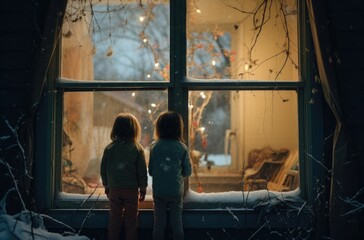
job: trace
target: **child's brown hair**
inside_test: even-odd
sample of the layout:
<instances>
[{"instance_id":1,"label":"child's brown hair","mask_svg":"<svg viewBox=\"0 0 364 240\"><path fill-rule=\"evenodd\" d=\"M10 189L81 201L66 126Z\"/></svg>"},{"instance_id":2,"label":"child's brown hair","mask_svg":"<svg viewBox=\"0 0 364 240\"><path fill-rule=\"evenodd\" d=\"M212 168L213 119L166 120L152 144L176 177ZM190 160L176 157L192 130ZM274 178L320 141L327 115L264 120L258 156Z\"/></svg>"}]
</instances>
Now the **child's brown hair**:
<instances>
[{"instance_id":1,"label":"child's brown hair","mask_svg":"<svg viewBox=\"0 0 364 240\"><path fill-rule=\"evenodd\" d=\"M116 118L114 122L112 130L110 134L110 137L112 141L121 140L128 141L132 141L136 142L140 140L141 134L141 128L139 123L135 116L129 113L119 113Z\"/></svg>"},{"instance_id":2,"label":"child's brown hair","mask_svg":"<svg viewBox=\"0 0 364 240\"><path fill-rule=\"evenodd\" d=\"M155 123L155 127L154 136L157 139L171 139L183 141L183 136L184 126L182 118L179 114L173 111L167 111L160 114Z\"/></svg>"}]
</instances>

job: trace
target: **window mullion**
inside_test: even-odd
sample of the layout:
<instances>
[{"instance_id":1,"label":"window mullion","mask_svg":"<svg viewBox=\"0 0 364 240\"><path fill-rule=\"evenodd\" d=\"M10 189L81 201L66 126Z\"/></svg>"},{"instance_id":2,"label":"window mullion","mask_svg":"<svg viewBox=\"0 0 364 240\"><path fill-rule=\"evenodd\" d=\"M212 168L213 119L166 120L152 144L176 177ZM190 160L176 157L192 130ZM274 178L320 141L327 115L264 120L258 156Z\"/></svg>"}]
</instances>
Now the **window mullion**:
<instances>
[{"instance_id":1,"label":"window mullion","mask_svg":"<svg viewBox=\"0 0 364 240\"><path fill-rule=\"evenodd\" d=\"M185 123L189 122L188 121L188 92L187 88L183 88L182 83L186 77L186 1L171 0L170 4L171 10L171 22L170 27L171 41L170 46L171 44L170 59L171 63L170 72L170 80L172 85L173 86L169 88L168 95L169 110L174 110L180 113ZM187 139L187 136L184 137Z\"/></svg>"},{"instance_id":2,"label":"window mullion","mask_svg":"<svg viewBox=\"0 0 364 240\"><path fill-rule=\"evenodd\" d=\"M116 81L83 81L60 78L56 82L56 87L59 88L67 89L67 91L107 91L127 89L143 89L150 90L165 89L171 86L171 83L167 82L137 81L122 81L124 82Z\"/></svg>"}]
</instances>

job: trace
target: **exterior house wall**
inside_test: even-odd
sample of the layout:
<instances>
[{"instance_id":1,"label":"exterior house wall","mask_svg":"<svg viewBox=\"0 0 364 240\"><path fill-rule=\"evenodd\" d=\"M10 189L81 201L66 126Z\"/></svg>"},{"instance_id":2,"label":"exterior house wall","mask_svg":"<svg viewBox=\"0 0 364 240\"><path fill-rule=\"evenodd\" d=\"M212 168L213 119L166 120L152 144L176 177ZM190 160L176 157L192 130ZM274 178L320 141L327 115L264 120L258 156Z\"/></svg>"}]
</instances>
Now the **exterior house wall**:
<instances>
[{"instance_id":1,"label":"exterior house wall","mask_svg":"<svg viewBox=\"0 0 364 240\"><path fill-rule=\"evenodd\" d=\"M340 97L341 105L343 113L343 125L346 133L347 149L347 158L340 169L334 174L333 181L340 182L342 190L341 194L348 197L353 196L360 203L364 203L364 195L359 193L359 190L363 188L364 178L364 142L363 138L364 134L364 81L359 79L363 79L363 72L364 34L364 18L362 12L364 9L364 2L360 1L336 1L328 1L328 24L330 32L331 45L327 46L327 50L331 52L331 59L332 63L335 67L335 75L337 79L337 87ZM331 199L333 205L335 210L334 214L342 215L341 221L331 228L338 239L358 239L363 238L364 234L361 228L364 218L363 212L354 212L354 214L347 214L355 208L352 203L348 202L340 206L340 200L335 199Z\"/></svg>"}]
</instances>

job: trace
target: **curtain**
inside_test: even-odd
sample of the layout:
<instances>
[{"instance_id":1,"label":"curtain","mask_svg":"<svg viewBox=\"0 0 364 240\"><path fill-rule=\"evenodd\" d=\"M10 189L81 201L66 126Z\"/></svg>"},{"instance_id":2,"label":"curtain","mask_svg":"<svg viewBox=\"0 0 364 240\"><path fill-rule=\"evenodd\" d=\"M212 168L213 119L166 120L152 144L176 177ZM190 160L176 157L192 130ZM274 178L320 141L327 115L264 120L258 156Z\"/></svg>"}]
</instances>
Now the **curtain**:
<instances>
[{"instance_id":1,"label":"curtain","mask_svg":"<svg viewBox=\"0 0 364 240\"><path fill-rule=\"evenodd\" d=\"M34 161L34 127L33 125L39 103L41 99L46 80L46 76L51 60L56 48L61 32L63 19L67 3L67 0L45 0L39 2L38 9L45 9L42 11L33 10L36 28L38 31L38 36L40 40L35 52L33 60L33 74L29 98L29 102L25 123L21 131L21 136L24 141L24 147L25 159L23 165L23 173L24 177L22 183L25 191L31 193L32 169Z\"/></svg>"},{"instance_id":2,"label":"curtain","mask_svg":"<svg viewBox=\"0 0 364 240\"><path fill-rule=\"evenodd\" d=\"M344 178L350 176L344 170L347 159L348 145L347 136L343 119L343 114L337 87L337 76L335 75L335 71L333 61L331 57L330 47L331 43L330 42L327 9L329 3L326 1L314 0L306 0L307 7L315 52L319 76L321 83L324 97L336 120L336 127L333 139L333 143L331 169L331 181L330 192L329 215L330 220L329 224L330 230L330 234L333 239L338 239L342 238L347 230L344 226L346 220L343 216L345 209L342 199L345 198L345 183L348 183L348 179Z\"/></svg>"}]
</instances>

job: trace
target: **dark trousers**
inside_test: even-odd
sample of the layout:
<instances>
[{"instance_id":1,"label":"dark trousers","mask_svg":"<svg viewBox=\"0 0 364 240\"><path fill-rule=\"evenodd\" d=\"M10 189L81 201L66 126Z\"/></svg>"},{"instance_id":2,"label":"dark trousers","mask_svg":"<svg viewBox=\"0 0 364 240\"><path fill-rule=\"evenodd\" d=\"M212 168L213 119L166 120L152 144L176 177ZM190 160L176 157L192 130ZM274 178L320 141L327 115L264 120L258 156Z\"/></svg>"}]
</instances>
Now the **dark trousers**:
<instances>
[{"instance_id":1,"label":"dark trousers","mask_svg":"<svg viewBox=\"0 0 364 240\"><path fill-rule=\"evenodd\" d=\"M164 240L164 235L167 223L167 209L169 209L169 213L170 226L172 230L173 240L183 240L184 236L182 220L182 214L183 206L182 197L168 198L162 198L155 196L154 199L154 219L153 236L153 240Z\"/></svg>"},{"instance_id":2,"label":"dark trousers","mask_svg":"<svg viewBox=\"0 0 364 240\"><path fill-rule=\"evenodd\" d=\"M110 204L109 218L108 231L108 240L119 240L122 228L123 223L124 221L125 237L126 240L137 240L138 216L138 189L130 189L114 188L110 188L108 196Z\"/></svg>"}]
</instances>

